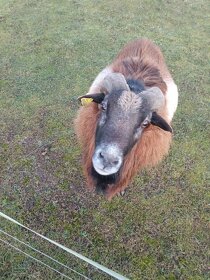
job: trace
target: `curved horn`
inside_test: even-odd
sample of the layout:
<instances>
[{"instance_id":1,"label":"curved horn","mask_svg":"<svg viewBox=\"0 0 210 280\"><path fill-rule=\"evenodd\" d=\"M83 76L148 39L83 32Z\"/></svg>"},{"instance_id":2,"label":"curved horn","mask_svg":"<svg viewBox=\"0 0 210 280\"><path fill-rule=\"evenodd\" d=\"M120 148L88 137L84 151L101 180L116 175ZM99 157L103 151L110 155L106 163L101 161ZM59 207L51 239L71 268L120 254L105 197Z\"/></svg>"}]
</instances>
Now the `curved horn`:
<instances>
[{"instance_id":1,"label":"curved horn","mask_svg":"<svg viewBox=\"0 0 210 280\"><path fill-rule=\"evenodd\" d=\"M129 87L126 81L124 76L120 73L109 73L104 79L102 83L102 90L106 92L104 93L109 93L113 91L114 90L116 91L121 90L125 90L129 91Z\"/></svg>"},{"instance_id":2,"label":"curved horn","mask_svg":"<svg viewBox=\"0 0 210 280\"><path fill-rule=\"evenodd\" d=\"M143 91L140 93L142 97L146 99L152 111L157 111L163 107L165 103L165 98L162 91L157 87L153 87L148 89L144 91Z\"/></svg>"}]
</instances>

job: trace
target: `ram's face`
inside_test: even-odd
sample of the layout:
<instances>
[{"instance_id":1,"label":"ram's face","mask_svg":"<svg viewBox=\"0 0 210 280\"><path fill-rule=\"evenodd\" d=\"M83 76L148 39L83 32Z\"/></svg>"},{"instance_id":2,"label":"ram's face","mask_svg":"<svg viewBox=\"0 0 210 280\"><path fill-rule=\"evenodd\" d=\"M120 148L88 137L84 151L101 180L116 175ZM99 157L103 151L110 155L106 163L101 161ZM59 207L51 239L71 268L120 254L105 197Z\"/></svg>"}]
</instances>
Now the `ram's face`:
<instances>
[{"instance_id":1,"label":"ram's face","mask_svg":"<svg viewBox=\"0 0 210 280\"><path fill-rule=\"evenodd\" d=\"M149 124L152 114L143 108L145 103L141 96L131 91L122 90L124 91L114 91L106 95L104 99L99 106L101 111L97 126L95 141L95 150L92 161L95 169L100 175L108 175L117 173L123 163L124 157L140 137L144 128Z\"/></svg>"},{"instance_id":2,"label":"ram's face","mask_svg":"<svg viewBox=\"0 0 210 280\"><path fill-rule=\"evenodd\" d=\"M113 73L105 82L105 93L96 94L91 96L92 99L99 104L100 115L98 120L95 138L95 150L92 159L93 166L96 172L101 175L106 176L117 173L123 164L124 158L126 155L140 138L145 128L150 125L151 122L157 125L166 130L169 130L169 125L161 118L158 119L162 121L162 125L157 124L157 118L158 115L154 113L154 104L162 107L164 99L162 92L157 88L148 89L142 92L135 92L130 89L123 76L120 74ZM154 98L154 96L160 101L151 102L150 98ZM87 96L81 98L91 98L87 95Z\"/></svg>"}]
</instances>

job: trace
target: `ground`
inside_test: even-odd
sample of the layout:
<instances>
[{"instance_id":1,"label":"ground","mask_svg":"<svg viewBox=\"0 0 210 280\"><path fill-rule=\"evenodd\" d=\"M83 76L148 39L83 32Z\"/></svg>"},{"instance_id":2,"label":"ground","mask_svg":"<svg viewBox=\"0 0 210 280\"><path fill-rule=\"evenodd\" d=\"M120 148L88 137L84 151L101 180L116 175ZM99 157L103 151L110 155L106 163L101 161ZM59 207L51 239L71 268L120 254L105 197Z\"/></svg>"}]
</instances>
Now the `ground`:
<instances>
[{"instance_id":1,"label":"ground","mask_svg":"<svg viewBox=\"0 0 210 280\"><path fill-rule=\"evenodd\" d=\"M17 0L0 0L1 38L0 109L0 210L33 229L132 279L175 279L194 280L209 279L210 266L208 259L210 196L209 189L210 169L209 154L210 150L209 137L209 59L210 51L209 22L210 6L208 0L190 1L150 1L117 1ZM161 47L170 70L179 88L179 105L173 121L174 137L168 157L155 169L140 172L131 184L125 197L115 197L110 203L103 197L86 191L81 165L81 152L73 128L73 121L78 108L77 97L87 92L89 86L99 71L111 62L123 45L129 41L141 37L148 37ZM0 242L0 279L62 279L59 275ZM14 225L0 218L1 229L30 244L93 279L111 279L92 268ZM0 238L9 242L36 257L39 256L1 233ZM68 275L74 279L84 279L70 271ZM61 269L45 258L40 258L57 269ZM67 274L67 269L60 270Z\"/></svg>"}]
</instances>

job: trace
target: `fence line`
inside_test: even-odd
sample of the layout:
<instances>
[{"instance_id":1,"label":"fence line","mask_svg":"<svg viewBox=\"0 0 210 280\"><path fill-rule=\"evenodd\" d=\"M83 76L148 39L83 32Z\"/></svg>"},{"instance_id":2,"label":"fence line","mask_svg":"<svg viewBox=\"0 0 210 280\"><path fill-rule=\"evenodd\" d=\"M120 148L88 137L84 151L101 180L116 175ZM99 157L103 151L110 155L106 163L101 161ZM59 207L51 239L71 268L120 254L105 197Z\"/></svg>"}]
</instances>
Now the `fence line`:
<instances>
[{"instance_id":1,"label":"fence line","mask_svg":"<svg viewBox=\"0 0 210 280\"><path fill-rule=\"evenodd\" d=\"M0 237L0 241L11 247L16 250L22 253L28 257L47 267L53 271L68 279L73 280L73 278L71 278L68 276L53 268L47 264L46 264L40 260L34 257L18 248L14 246L8 242L4 240L3 241Z\"/></svg>"},{"instance_id":2,"label":"fence line","mask_svg":"<svg viewBox=\"0 0 210 280\"><path fill-rule=\"evenodd\" d=\"M129 279L110 269L109 269L102 265L80 254L53 240L44 236L45 235L40 234L33 230L25 226L12 218L1 212L0 211L0 216L18 225L35 234L43 239L44 239L58 247L62 249L80 259L88 263L98 269L102 271L116 279L121 280L129 280Z\"/></svg>"},{"instance_id":3,"label":"fence line","mask_svg":"<svg viewBox=\"0 0 210 280\"><path fill-rule=\"evenodd\" d=\"M28 244L9 234L1 229L0 228L0 233L2 233L8 236L16 241L17 241L22 244L36 252L37 252L42 255L48 258L58 264L64 267L81 276L88 280L92 280L91 279L80 273L66 265L60 262L48 255L42 252Z\"/></svg>"}]
</instances>

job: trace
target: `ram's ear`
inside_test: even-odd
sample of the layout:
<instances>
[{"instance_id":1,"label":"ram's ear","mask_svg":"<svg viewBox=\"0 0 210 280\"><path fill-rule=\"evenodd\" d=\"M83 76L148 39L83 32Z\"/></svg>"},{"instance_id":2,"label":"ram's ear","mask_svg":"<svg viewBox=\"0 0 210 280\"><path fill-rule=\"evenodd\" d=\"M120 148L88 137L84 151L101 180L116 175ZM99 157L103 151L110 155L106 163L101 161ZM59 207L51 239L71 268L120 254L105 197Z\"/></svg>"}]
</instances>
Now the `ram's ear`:
<instances>
[{"instance_id":1,"label":"ram's ear","mask_svg":"<svg viewBox=\"0 0 210 280\"><path fill-rule=\"evenodd\" d=\"M87 103L94 102L100 104L103 100L105 96L105 94L103 93L95 93L93 94L87 94L78 98L78 99L83 106L89 104Z\"/></svg>"},{"instance_id":2,"label":"ram's ear","mask_svg":"<svg viewBox=\"0 0 210 280\"><path fill-rule=\"evenodd\" d=\"M172 133L173 131L172 127L159 115L155 112L152 113L151 124L152 124L159 127L164 130Z\"/></svg>"}]
</instances>

